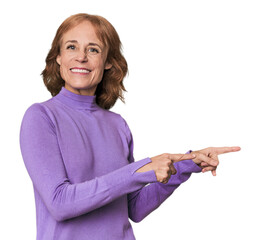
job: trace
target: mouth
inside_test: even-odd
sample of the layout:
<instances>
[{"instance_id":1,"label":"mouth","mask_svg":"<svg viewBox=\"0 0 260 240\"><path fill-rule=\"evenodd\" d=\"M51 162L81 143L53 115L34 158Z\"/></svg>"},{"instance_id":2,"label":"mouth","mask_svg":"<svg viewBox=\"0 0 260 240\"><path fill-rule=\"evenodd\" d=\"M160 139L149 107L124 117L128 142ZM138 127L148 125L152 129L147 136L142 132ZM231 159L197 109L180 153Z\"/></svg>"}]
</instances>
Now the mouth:
<instances>
[{"instance_id":1,"label":"mouth","mask_svg":"<svg viewBox=\"0 0 260 240\"><path fill-rule=\"evenodd\" d=\"M80 68L74 67L76 68L70 68L70 70L72 73L87 74L91 72L91 70L84 68Z\"/></svg>"}]
</instances>

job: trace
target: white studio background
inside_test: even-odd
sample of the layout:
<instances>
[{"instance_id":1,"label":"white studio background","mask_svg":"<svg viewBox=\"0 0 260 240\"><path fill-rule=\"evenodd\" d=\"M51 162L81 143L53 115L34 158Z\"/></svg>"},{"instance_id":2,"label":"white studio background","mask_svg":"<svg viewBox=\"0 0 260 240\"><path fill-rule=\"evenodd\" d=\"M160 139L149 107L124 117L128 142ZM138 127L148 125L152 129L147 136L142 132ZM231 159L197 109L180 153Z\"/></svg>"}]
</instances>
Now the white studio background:
<instances>
[{"instance_id":1,"label":"white studio background","mask_svg":"<svg viewBox=\"0 0 260 240\"><path fill-rule=\"evenodd\" d=\"M40 74L45 65L45 59L58 26L70 15L82 12L104 16L114 25L120 35L125 56L129 65L129 74L124 83L128 91L125 95L126 104L118 101L111 111L119 113L126 119L133 134L135 160L155 156L165 152L174 153L182 153L190 149L197 150L211 146L239 146L243 149L239 152L220 156L221 163L215 178L209 173L193 174L190 179L181 186L163 204L140 223L132 223L136 239L176 239L181 240L196 239L248 239L253 240L260 239L259 227L260 213L259 175L260 116L259 112L260 98L259 94L260 64L260 1L244 0L226 0L210 1L206 0L162 1L75 1L6 1L0 8L1 39L1 130L1 200L0 209L2 221L0 235L0 239L35 239L36 231L34 198L32 184L24 166L19 147L19 133L21 120L26 109L35 102L45 101L51 97L44 85Z\"/></svg>"}]
</instances>

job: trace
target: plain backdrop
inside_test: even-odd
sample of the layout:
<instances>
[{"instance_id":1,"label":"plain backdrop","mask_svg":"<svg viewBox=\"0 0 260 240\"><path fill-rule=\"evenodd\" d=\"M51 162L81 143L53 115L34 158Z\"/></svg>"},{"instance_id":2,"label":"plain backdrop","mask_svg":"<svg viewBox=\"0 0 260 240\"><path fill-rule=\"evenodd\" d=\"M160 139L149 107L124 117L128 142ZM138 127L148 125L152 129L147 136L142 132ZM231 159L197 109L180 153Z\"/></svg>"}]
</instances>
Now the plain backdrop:
<instances>
[{"instance_id":1,"label":"plain backdrop","mask_svg":"<svg viewBox=\"0 0 260 240\"><path fill-rule=\"evenodd\" d=\"M32 103L44 101L52 97L44 85L40 74L45 66L45 58L49 50L56 31L63 20L73 14L84 12L103 16L111 22L119 33L123 46L123 52L129 66L129 74L124 81L127 91L125 95L126 105L119 100L111 110L122 115L128 123L134 138L134 154L136 161L148 157L152 157L165 152L174 153L183 153L191 149L196 150L212 146L241 146L241 152L221 155L216 178L209 173L193 174L189 180L181 185L163 204L140 223L132 223L136 239L174 239L183 240L246 239L255 240L260 239L259 226L260 214L259 173L260 117L259 110L260 100L258 83L260 78L260 1L223 0L137 1L91 1L85 0L63 1L9 1L1 4L0 15L1 35L0 39L1 53L1 114L0 135L1 159L0 176L1 186L0 211L2 220L0 234L0 239L36 239L36 223L34 199L32 184L26 170L20 153L19 138L20 124L25 111Z\"/></svg>"}]
</instances>

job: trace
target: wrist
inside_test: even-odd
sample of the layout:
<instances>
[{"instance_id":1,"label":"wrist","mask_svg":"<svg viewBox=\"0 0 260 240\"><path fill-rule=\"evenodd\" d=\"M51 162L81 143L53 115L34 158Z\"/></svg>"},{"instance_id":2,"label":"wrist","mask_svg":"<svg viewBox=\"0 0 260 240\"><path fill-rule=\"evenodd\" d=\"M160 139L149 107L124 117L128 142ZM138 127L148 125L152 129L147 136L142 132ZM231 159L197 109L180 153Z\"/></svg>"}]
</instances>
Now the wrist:
<instances>
[{"instance_id":1,"label":"wrist","mask_svg":"<svg viewBox=\"0 0 260 240\"><path fill-rule=\"evenodd\" d=\"M153 170L151 165L152 163L151 162L147 164L138 169L136 172L144 172L148 171Z\"/></svg>"}]
</instances>

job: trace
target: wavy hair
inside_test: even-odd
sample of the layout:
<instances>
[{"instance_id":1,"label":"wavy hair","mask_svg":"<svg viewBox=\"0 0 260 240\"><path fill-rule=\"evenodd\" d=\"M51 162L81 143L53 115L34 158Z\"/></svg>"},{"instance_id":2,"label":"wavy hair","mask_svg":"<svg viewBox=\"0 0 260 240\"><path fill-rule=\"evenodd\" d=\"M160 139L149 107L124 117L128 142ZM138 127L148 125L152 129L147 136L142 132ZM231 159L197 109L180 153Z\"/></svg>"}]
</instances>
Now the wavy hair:
<instances>
[{"instance_id":1,"label":"wavy hair","mask_svg":"<svg viewBox=\"0 0 260 240\"><path fill-rule=\"evenodd\" d=\"M123 91L127 91L123 84L123 80L128 71L127 63L122 53L121 42L117 32L110 22L109 22L104 18L100 16L87 14L83 13L79 13L71 16L62 23L58 29L55 36L50 50L45 60L46 64L45 68L41 73L45 85L53 97L58 94L63 86L65 86L65 81L61 78L59 65L56 61L57 56L60 54L60 49L63 35L69 30L84 21L89 21L95 28L97 36L104 45L108 48L107 61L113 66L109 69L105 70L101 82L97 86L95 94L97 103L101 108L110 109L114 105L118 98L125 103L123 93Z\"/></svg>"}]
</instances>

